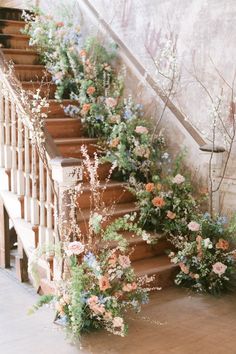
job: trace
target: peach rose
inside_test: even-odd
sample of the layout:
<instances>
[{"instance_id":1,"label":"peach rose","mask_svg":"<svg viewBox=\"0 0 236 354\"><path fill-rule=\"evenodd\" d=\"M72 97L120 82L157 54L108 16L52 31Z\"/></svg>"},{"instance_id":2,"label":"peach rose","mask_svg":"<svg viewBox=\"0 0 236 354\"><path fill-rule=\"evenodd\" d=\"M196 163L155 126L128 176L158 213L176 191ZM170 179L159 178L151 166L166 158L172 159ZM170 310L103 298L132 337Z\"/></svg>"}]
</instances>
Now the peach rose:
<instances>
[{"instance_id":1,"label":"peach rose","mask_svg":"<svg viewBox=\"0 0 236 354\"><path fill-rule=\"evenodd\" d=\"M221 249L225 251L228 250L229 246L229 242L227 240L223 239L219 239L216 245L217 250L218 249Z\"/></svg>"},{"instance_id":2,"label":"peach rose","mask_svg":"<svg viewBox=\"0 0 236 354\"><path fill-rule=\"evenodd\" d=\"M82 49L84 50L81 50L79 54L81 58L82 57L86 57L87 55L87 54L86 50Z\"/></svg>"},{"instance_id":3,"label":"peach rose","mask_svg":"<svg viewBox=\"0 0 236 354\"><path fill-rule=\"evenodd\" d=\"M85 113L87 113L90 109L90 104L84 103L86 104L83 104L82 108L82 112Z\"/></svg>"},{"instance_id":4,"label":"peach rose","mask_svg":"<svg viewBox=\"0 0 236 354\"><path fill-rule=\"evenodd\" d=\"M147 134L148 133L148 129L146 127L142 126L138 126L135 128L135 132L138 134Z\"/></svg>"},{"instance_id":5,"label":"peach rose","mask_svg":"<svg viewBox=\"0 0 236 354\"><path fill-rule=\"evenodd\" d=\"M99 300L97 296L93 295L87 300L87 302L89 306L93 306L93 305L98 303Z\"/></svg>"},{"instance_id":6,"label":"peach rose","mask_svg":"<svg viewBox=\"0 0 236 354\"><path fill-rule=\"evenodd\" d=\"M86 91L88 95L90 95L94 94L95 90L96 91L95 87L91 86L89 87L88 87L87 91Z\"/></svg>"},{"instance_id":7,"label":"peach rose","mask_svg":"<svg viewBox=\"0 0 236 354\"><path fill-rule=\"evenodd\" d=\"M133 283L128 283L123 286L122 289L124 292L130 292L137 289L137 285L134 281Z\"/></svg>"},{"instance_id":8,"label":"peach rose","mask_svg":"<svg viewBox=\"0 0 236 354\"><path fill-rule=\"evenodd\" d=\"M120 141L120 139L119 138L115 138L110 142L110 146L113 148L116 148L118 145Z\"/></svg>"},{"instance_id":9,"label":"peach rose","mask_svg":"<svg viewBox=\"0 0 236 354\"><path fill-rule=\"evenodd\" d=\"M99 287L101 291L105 291L110 288L111 288L108 278L106 276L102 276L99 280Z\"/></svg>"},{"instance_id":10,"label":"peach rose","mask_svg":"<svg viewBox=\"0 0 236 354\"><path fill-rule=\"evenodd\" d=\"M105 312L105 314L103 316L104 320L107 321L111 321L112 319L112 313L110 312Z\"/></svg>"},{"instance_id":11,"label":"peach rose","mask_svg":"<svg viewBox=\"0 0 236 354\"><path fill-rule=\"evenodd\" d=\"M147 183L145 187L146 191L148 192L152 192L154 189L154 183Z\"/></svg>"},{"instance_id":12,"label":"peach rose","mask_svg":"<svg viewBox=\"0 0 236 354\"><path fill-rule=\"evenodd\" d=\"M64 22L57 22L56 25L58 27L63 27L64 26Z\"/></svg>"},{"instance_id":13,"label":"peach rose","mask_svg":"<svg viewBox=\"0 0 236 354\"><path fill-rule=\"evenodd\" d=\"M159 207L160 208L164 206L165 204L165 202L163 198L161 197L156 197L152 199L152 203L155 207Z\"/></svg>"},{"instance_id":14,"label":"peach rose","mask_svg":"<svg viewBox=\"0 0 236 354\"><path fill-rule=\"evenodd\" d=\"M168 219L174 220L176 218L176 214L169 210L167 212L167 218L170 218Z\"/></svg>"},{"instance_id":15,"label":"peach rose","mask_svg":"<svg viewBox=\"0 0 236 354\"><path fill-rule=\"evenodd\" d=\"M109 265L113 267L114 266L115 266L117 261L117 257L116 254L111 254L113 255L109 258L108 263Z\"/></svg>"}]
</instances>

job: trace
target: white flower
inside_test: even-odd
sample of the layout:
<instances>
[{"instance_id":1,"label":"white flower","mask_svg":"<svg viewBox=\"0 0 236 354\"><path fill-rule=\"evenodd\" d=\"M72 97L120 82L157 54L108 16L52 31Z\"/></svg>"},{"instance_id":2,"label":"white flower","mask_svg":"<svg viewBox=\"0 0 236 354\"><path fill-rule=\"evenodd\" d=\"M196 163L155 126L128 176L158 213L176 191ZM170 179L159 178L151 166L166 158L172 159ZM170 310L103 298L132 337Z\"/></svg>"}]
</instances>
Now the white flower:
<instances>
[{"instance_id":1,"label":"white flower","mask_svg":"<svg viewBox=\"0 0 236 354\"><path fill-rule=\"evenodd\" d=\"M172 179L172 183L177 184L183 184L181 183L185 182L185 177L179 174L178 174Z\"/></svg>"},{"instance_id":2,"label":"white flower","mask_svg":"<svg viewBox=\"0 0 236 354\"><path fill-rule=\"evenodd\" d=\"M112 320L113 327L118 328L123 327L124 325L123 319L120 317L114 317L113 322Z\"/></svg>"},{"instance_id":3,"label":"white flower","mask_svg":"<svg viewBox=\"0 0 236 354\"><path fill-rule=\"evenodd\" d=\"M212 249L213 246L212 243L209 238L205 239L204 238L203 243L205 248Z\"/></svg>"}]
</instances>

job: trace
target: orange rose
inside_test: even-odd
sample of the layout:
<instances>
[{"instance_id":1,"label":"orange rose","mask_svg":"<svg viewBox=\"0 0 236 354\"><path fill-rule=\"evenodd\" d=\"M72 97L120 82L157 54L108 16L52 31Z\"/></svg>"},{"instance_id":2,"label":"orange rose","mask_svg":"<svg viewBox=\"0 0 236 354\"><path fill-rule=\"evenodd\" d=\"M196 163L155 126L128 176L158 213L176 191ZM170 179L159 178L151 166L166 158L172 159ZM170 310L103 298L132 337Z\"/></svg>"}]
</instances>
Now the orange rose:
<instances>
[{"instance_id":1,"label":"orange rose","mask_svg":"<svg viewBox=\"0 0 236 354\"><path fill-rule=\"evenodd\" d=\"M152 183L147 183L145 187L145 188L147 192L152 192L154 189L154 184Z\"/></svg>"},{"instance_id":2,"label":"orange rose","mask_svg":"<svg viewBox=\"0 0 236 354\"><path fill-rule=\"evenodd\" d=\"M179 265L182 272L186 274L189 274L189 268L182 262L180 262Z\"/></svg>"},{"instance_id":3,"label":"orange rose","mask_svg":"<svg viewBox=\"0 0 236 354\"><path fill-rule=\"evenodd\" d=\"M119 138L117 138L113 139L110 143L110 145L112 148L116 148L118 145L120 141Z\"/></svg>"},{"instance_id":4,"label":"orange rose","mask_svg":"<svg viewBox=\"0 0 236 354\"><path fill-rule=\"evenodd\" d=\"M87 52L85 50L81 50L79 54L81 57L86 57L87 56Z\"/></svg>"},{"instance_id":5,"label":"orange rose","mask_svg":"<svg viewBox=\"0 0 236 354\"><path fill-rule=\"evenodd\" d=\"M176 216L177 215L169 210L167 212L167 218L171 219L171 220L175 219Z\"/></svg>"},{"instance_id":6,"label":"orange rose","mask_svg":"<svg viewBox=\"0 0 236 354\"><path fill-rule=\"evenodd\" d=\"M228 241L223 239L219 239L218 243L216 244L216 248L219 249L221 249L225 251L229 248L229 243Z\"/></svg>"},{"instance_id":7,"label":"orange rose","mask_svg":"<svg viewBox=\"0 0 236 354\"><path fill-rule=\"evenodd\" d=\"M163 198L161 197L155 197L154 199L153 197L152 204L156 207L163 207L165 204L165 202Z\"/></svg>"},{"instance_id":8,"label":"orange rose","mask_svg":"<svg viewBox=\"0 0 236 354\"><path fill-rule=\"evenodd\" d=\"M89 88L88 86L87 93L88 95L92 95L96 90L95 87L91 86Z\"/></svg>"},{"instance_id":9,"label":"orange rose","mask_svg":"<svg viewBox=\"0 0 236 354\"><path fill-rule=\"evenodd\" d=\"M99 287L101 291L104 291L110 288L111 287L108 279L106 276L102 276L99 280Z\"/></svg>"},{"instance_id":10,"label":"orange rose","mask_svg":"<svg viewBox=\"0 0 236 354\"><path fill-rule=\"evenodd\" d=\"M85 104L87 103L83 104L82 108L82 112L85 113L87 113L90 109L90 104Z\"/></svg>"}]
</instances>

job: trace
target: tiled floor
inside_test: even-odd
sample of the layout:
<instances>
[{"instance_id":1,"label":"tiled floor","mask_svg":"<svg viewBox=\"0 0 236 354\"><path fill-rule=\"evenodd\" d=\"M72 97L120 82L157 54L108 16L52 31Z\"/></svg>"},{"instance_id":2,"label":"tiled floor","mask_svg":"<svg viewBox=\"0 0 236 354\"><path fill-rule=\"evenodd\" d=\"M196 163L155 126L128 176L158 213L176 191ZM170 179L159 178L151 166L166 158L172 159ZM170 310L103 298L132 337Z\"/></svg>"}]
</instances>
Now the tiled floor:
<instances>
[{"instance_id":1,"label":"tiled floor","mask_svg":"<svg viewBox=\"0 0 236 354\"><path fill-rule=\"evenodd\" d=\"M130 329L127 338L121 338L102 332L93 333L82 338L82 350L78 345L72 346L65 339L64 333L56 326L52 324L53 314L50 310L46 308L31 316L27 316L27 310L36 301L36 296L31 288L17 283L10 274L0 270L0 354L93 354L215 354L236 354L236 294L228 295L221 298L215 298L208 296L191 295L186 290L173 288L161 291L153 295L150 304L146 305L141 314L129 316Z\"/></svg>"}]
</instances>

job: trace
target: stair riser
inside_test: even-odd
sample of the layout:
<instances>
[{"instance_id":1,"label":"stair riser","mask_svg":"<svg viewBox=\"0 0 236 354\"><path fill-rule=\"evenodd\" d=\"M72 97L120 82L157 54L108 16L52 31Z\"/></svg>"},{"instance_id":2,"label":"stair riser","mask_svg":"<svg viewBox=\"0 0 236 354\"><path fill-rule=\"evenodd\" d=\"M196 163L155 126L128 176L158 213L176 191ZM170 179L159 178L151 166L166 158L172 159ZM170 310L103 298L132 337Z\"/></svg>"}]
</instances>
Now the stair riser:
<instances>
[{"instance_id":1,"label":"stair riser","mask_svg":"<svg viewBox=\"0 0 236 354\"><path fill-rule=\"evenodd\" d=\"M11 9L2 7L1 9L0 7L0 19L9 20L14 20L18 21L22 20L22 10L15 9Z\"/></svg>"},{"instance_id":2,"label":"stair riser","mask_svg":"<svg viewBox=\"0 0 236 354\"><path fill-rule=\"evenodd\" d=\"M69 100L65 100L60 103L55 101L49 102L49 108L46 109L45 112L48 113L48 118L61 118L69 116L65 114L64 108L71 104L73 104L73 101Z\"/></svg>"},{"instance_id":3,"label":"stair riser","mask_svg":"<svg viewBox=\"0 0 236 354\"><path fill-rule=\"evenodd\" d=\"M97 171L99 178L100 181L104 181L110 175L111 165L108 163L103 163L105 164L100 164L98 167L98 171ZM85 169L84 170L83 177L83 181L85 182L89 182L90 178L89 179L89 174L87 173Z\"/></svg>"},{"instance_id":4,"label":"stair riser","mask_svg":"<svg viewBox=\"0 0 236 354\"><path fill-rule=\"evenodd\" d=\"M81 149L82 145L85 145L87 147L89 156L93 156L96 151L97 153L97 148L96 146L92 144L88 144L85 142L84 142L73 144L73 142L70 143L72 144L64 144L66 145L61 144L57 145L58 148L63 157L68 157L81 158L82 156Z\"/></svg>"},{"instance_id":5,"label":"stair riser","mask_svg":"<svg viewBox=\"0 0 236 354\"><path fill-rule=\"evenodd\" d=\"M24 29L25 25L24 23L13 23L5 21L1 21L0 24L0 34L20 34L22 29Z\"/></svg>"},{"instance_id":6,"label":"stair riser","mask_svg":"<svg viewBox=\"0 0 236 354\"><path fill-rule=\"evenodd\" d=\"M103 192L101 192L101 198L103 202L104 202L106 206L110 206L114 204L127 203L132 202L134 201L134 197L129 191L125 190L123 186L119 186L121 187L108 188ZM94 204L92 200L90 201L91 194L92 193L87 191L78 197L77 201L78 205L86 209L90 209L90 205L92 208Z\"/></svg>"},{"instance_id":7,"label":"stair riser","mask_svg":"<svg viewBox=\"0 0 236 354\"><path fill-rule=\"evenodd\" d=\"M120 217L125 216L123 215L127 214L127 211L120 211L120 212L113 215L107 221L103 223L102 227L105 228L115 220ZM78 221L78 224L80 228L82 234L86 235L88 228L88 220L84 220L82 221ZM81 213L78 207L77 212L78 217L81 217Z\"/></svg>"},{"instance_id":8,"label":"stair riser","mask_svg":"<svg viewBox=\"0 0 236 354\"><path fill-rule=\"evenodd\" d=\"M78 120L74 120L73 122L70 121L61 123L57 121L55 123L53 122L46 122L46 126L48 131L54 139L55 138L60 138L79 137L83 135L83 131L81 123L79 119Z\"/></svg>"},{"instance_id":9,"label":"stair riser","mask_svg":"<svg viewBox=\"0 0 236 354\"><path fill-rule=\"evenodd\" d=\"M144 241L139 243L134 246L134 250L131 254L130 259L133 261L141 260L143 259L165 254L166 250L168 250L172 248L170 244L165 240L163 240L154 245L150 245L148 244ZM133 246L131 244L128 249L132 250Z\"/></svg>"},{"instance_id":10,"label":"stair riser","mask_svg":"<svg viewBox=\"0 0 236 354\"><path fill-rule=\"evenodd\" d=\"M4 36L0 35L0 44L1 44L3 48L20 49L29 49L29 40L28 38L23 36L21 37L8 36Z\"/></svg>"},{"instance_id":11,"label":"stair riser","mask_svg":"<svg viewBox=\"0 0 236 354\"><path fill-rule=\"evenodd\" d=\"M51 81L51 77L45 70L39 69L32 69L34 68L26 69L19 69L15 68L15 72L17 77L20 81L41 81L42 79L44 80Z\"/></svg>"},{"instance_id":12,"label":"stair riser","mask_svg":"<svg viewBox=\"0 0 236 354\"><path fill-rule=\"evenodd\" d=\"M4 52L4 48L3 51L3 52L7 60L11 60L13 63L21 65L30 65L39 64L40 62L39 57L37 53L33 53L25 51L25 53L10 53Z\"/></svg>"},{"instance_id":13,"label":"stair riser","mask_svg":"<svg viewBox=\"0 0 236 354\"><path fill-rule=\"evenodd\" d=\"M172 267L168 269L163 271L157 272L154 274L152 274L156 276L155 277L154 281L150 283L150 286L156 288L154 287L159 287L163 289L174 285L174 281L175 277L178 272L178 267Z\"/></svg>"}]
</instances>

